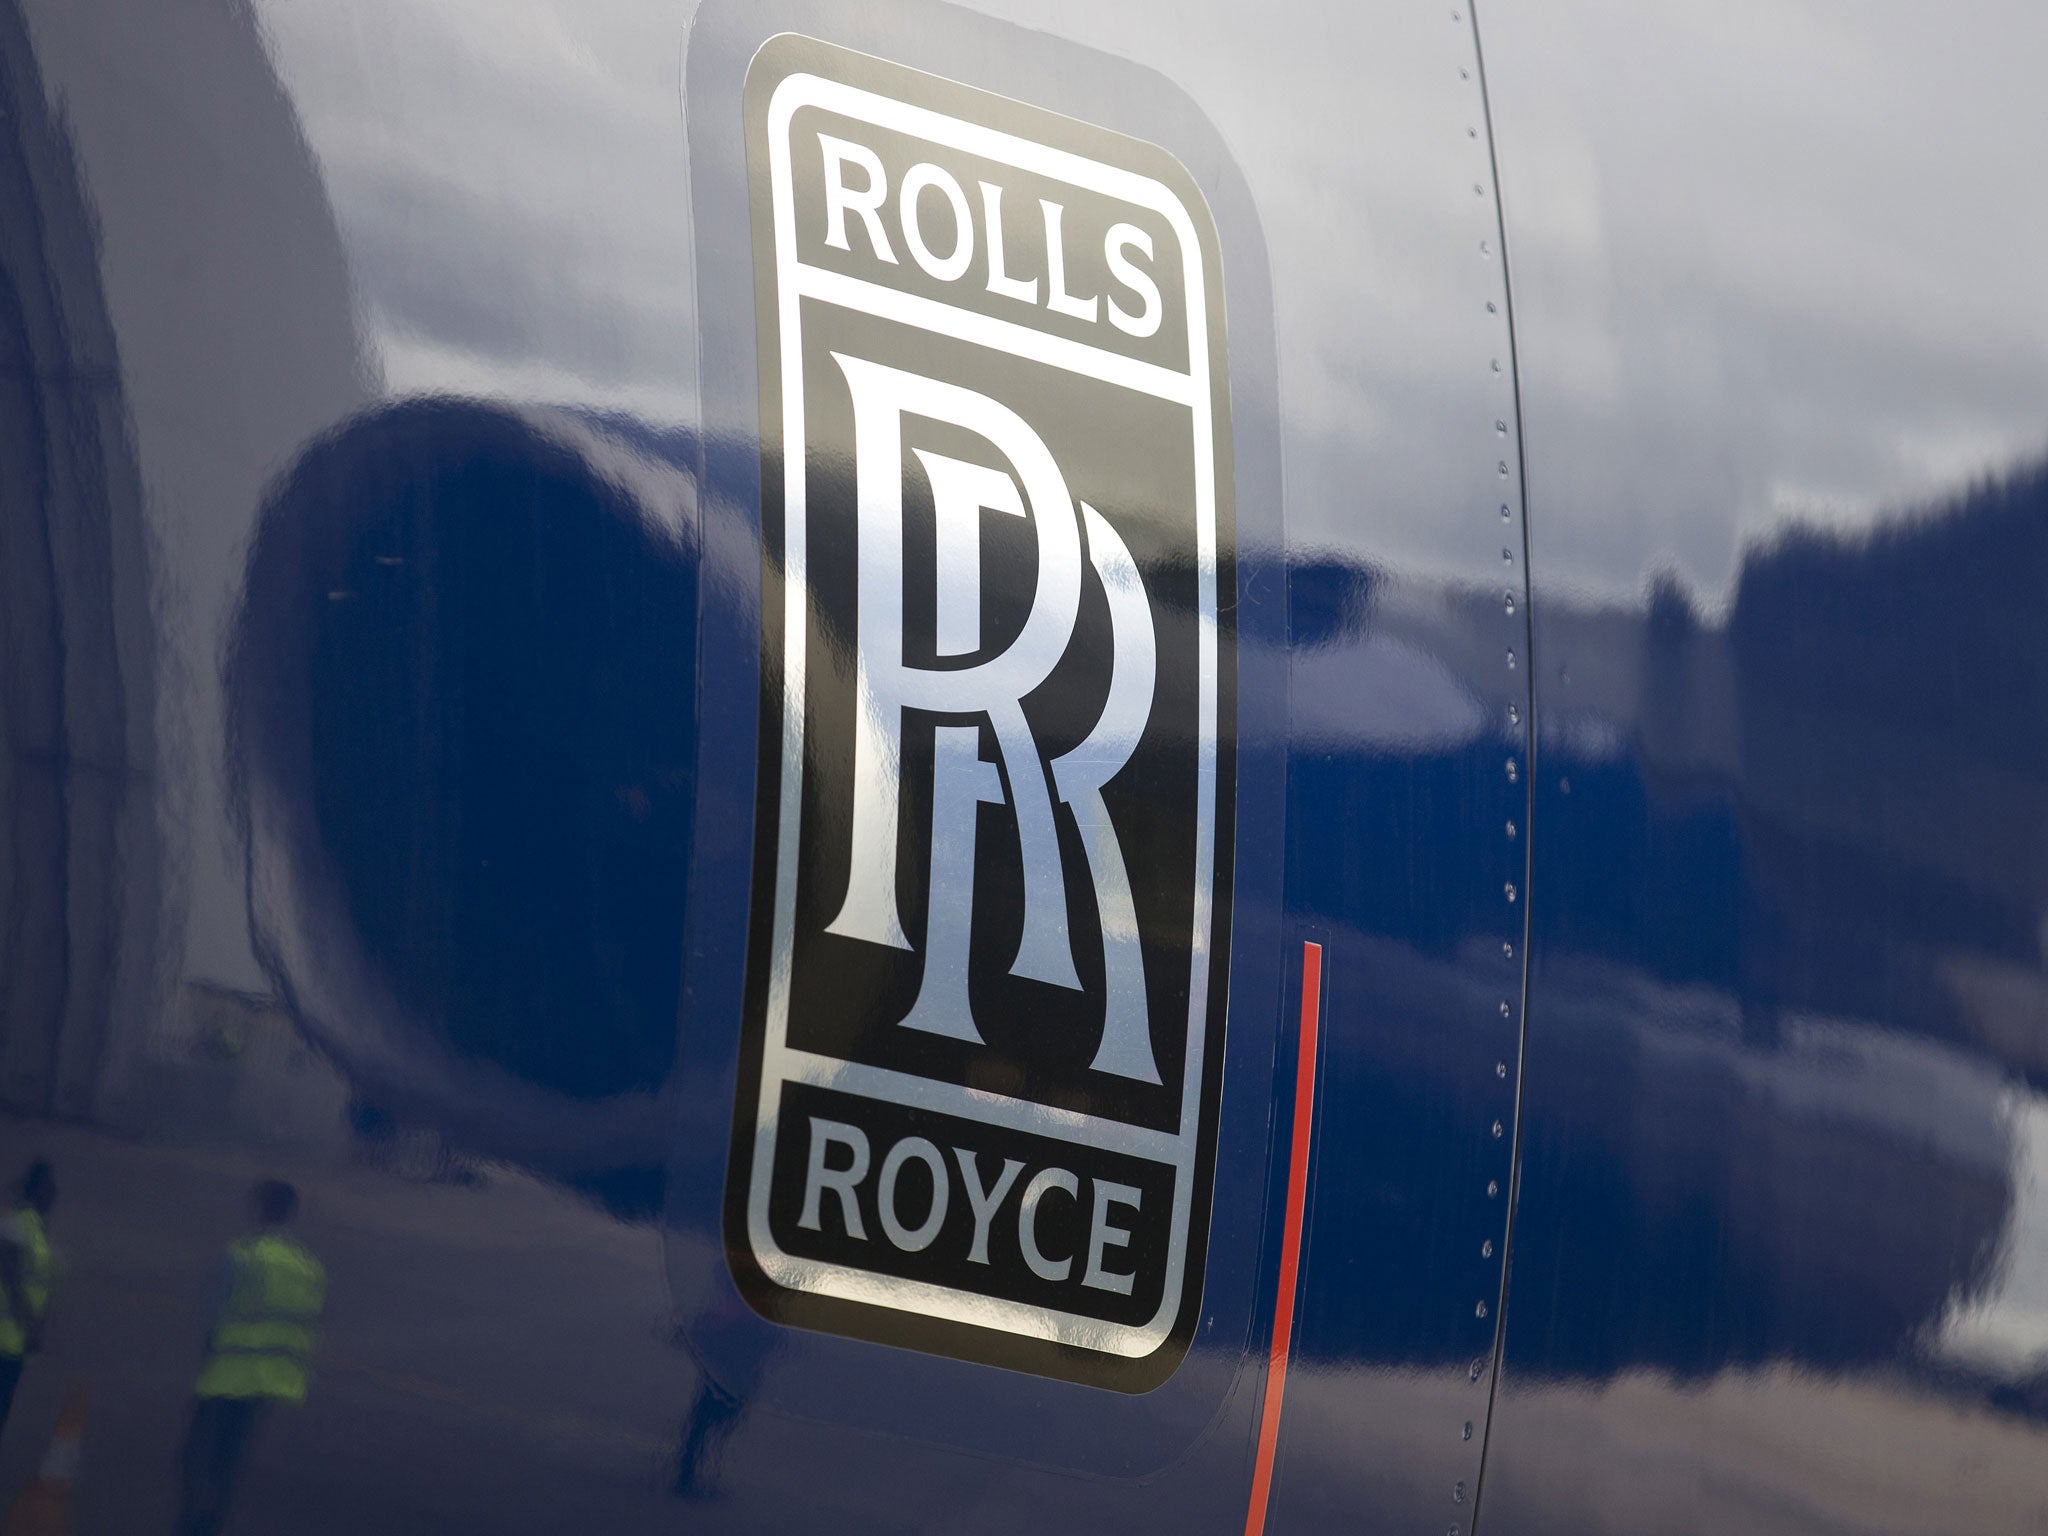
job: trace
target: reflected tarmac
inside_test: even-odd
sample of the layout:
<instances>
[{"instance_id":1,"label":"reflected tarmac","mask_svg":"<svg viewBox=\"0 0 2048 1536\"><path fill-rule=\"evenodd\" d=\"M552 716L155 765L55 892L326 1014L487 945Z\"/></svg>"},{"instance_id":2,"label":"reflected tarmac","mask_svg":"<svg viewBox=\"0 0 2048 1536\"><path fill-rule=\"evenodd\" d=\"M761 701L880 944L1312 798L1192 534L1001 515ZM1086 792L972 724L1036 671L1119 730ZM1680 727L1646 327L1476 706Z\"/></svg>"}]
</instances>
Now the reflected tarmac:
<instances>
[{"instance_id":1,"label":"reflected tarmac","mask_svg":"<svg viewBox=\"0 0 2048 1536\"><path fill-rule=\"evenodd\" d=\"M1490 1470L1486 1497L1516 1511L1512 1530L1529 1536L1578 1536L1587 1531L1626 1531L1638 1536L1690 1536L1703 1531L1758 1536L2021 1536L2048 1530L2048 1486L2042 1479L2042 1438L2035 1426L1919 1388L1881 1371L1823 1373L1781 1363L1683 1381L1653 1370L1633 1369L1597 1384L1524 1383L1508 1388L1520 1447L1513 1468L1496 1482ZM1422 1430L1354 1409L1374 1391L1370 1370L1354 1368L1306 1376L1288 1390L1303 1397L1298 1423L1314 1499L1303 1501L1304 1528L1340 1529L1361 1508L1380 1513L1389 1529L1444 1529L1455 1515L1466 1525L1473 1495L1404 1499L1401 1481L1386 1472L1427 1451ZM1438 1396L1444 1418L1456 1409L1454 1386L1409 1386ZM1603 1461L1598 1479L1583 1475L1588 1451ZM1481 1512L1480 1530L1507 1528Z\"/></svg>"},{"instance_id":2,"label":"reflected tarmac","mask_svg":"<svg viewBox=\"0 0 2048 1536\"><path fill-rule=\"evenodd\" d=\"M450 1186L302 1153L231 1146L146 1147L84 1127L0 1120L0 1161L47 1154L66 1186L58 1239L65 1261L44 1353L31 1364L0 1451L0 1500L9 1499L34 1471L68 1390L82 1380L95 1388L78 1497L82 1531L166 1531L177 1504L177 1449L218 1292L220 1251L243 1228L248 1185L260 1176L288 1177L302 1193L301 1235L327 1264L330 1298L305 1408L274 1413L257 1444L237 1499L237 1529L323 1533L633 1529L674 1519L667 1481L691 1372L670 1344L659 1236L651 1226L621 1224L581 1198L502 1168L487 1168L473 1187Z\"/></svg>"}]
</instances>

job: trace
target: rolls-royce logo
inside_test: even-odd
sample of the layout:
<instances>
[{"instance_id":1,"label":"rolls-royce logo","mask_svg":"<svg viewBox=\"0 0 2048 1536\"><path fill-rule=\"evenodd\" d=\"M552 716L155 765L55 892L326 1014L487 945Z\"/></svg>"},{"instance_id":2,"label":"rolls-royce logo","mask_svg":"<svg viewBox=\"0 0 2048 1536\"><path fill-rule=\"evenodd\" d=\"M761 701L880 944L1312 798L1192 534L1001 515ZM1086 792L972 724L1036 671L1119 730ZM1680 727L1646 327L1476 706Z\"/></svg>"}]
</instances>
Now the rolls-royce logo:
<instances>
[{"instance_id":1,"label":"rolls-royce logo","mask_svg":"<svg viewBox=\"0 0 2048 1536\"><path fill-rule=\"evenodd\" d=\"M1226 993L1234 666L1227 401L1215 235L1185 173L1159 149L807 39L778 37L756 57L746 91L754 190L764 463L763 727L747 1033L727 1206L733 1267L757 1307L784 1320L1129 1388L1157 1383L1183 1353L1199 1301Z\"/></svg>"}]
</instances>

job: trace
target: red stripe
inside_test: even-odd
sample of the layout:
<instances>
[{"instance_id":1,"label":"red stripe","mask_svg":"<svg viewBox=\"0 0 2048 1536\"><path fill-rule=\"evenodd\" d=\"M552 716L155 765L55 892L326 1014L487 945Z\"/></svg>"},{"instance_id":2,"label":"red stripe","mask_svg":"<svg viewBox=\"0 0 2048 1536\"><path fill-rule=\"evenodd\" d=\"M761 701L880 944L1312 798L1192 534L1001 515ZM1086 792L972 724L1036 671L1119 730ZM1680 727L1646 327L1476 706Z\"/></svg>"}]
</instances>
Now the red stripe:
<instances>
[{"instance_id":1,"label":"red stripe","mask_svg":"<svg viewBox=\"0 0 2048 1536\"><path fill-rule=\"evenodd\" d=\"M1245 1529L1246 1536L1260 1536L1264 1530L1288 1365L1304 1217L1306 1181L1311 1141L1318 1020L1320 1009L1322 947L1315 942L1303 942L1301 1016L1285 1227L1267 1378L1254 1474Z\"/></svg>"}]
</instances>

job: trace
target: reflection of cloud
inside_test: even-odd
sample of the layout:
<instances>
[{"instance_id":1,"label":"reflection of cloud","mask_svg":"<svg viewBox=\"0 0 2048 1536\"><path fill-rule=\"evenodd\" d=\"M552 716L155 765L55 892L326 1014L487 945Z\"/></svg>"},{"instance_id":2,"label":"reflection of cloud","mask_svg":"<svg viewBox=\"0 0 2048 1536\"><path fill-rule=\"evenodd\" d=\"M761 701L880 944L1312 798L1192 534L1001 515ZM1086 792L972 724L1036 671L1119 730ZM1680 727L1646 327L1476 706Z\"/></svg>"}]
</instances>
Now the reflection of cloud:
<instances>
[{"instance_id":1,"label":"reflection of cloud","mask_svg":"<svg viewBox=\"0 0 2048 1536\"><path fill-rule=\"evenodd\" d=\"M1353 647L1329 647L1297 652L1292 672L1293 728L1296 745L1307 751L1356 750L1362 747L1392 752L1431 752L1461 745L1481 734L1484 722L1480 706L1442 663L1424 649L1378 634Z\"/></svg>"},{"instance_id":2,"label":"reflection of cloud","mask_svg":"<svg viewBox=\"0 0 2048 1536\"><path fill-rule=\"evenodd\" d=\"M1973 18L1895 0L1826 18L1755 0L1629 8L1572 0L1561 6L1488 12L1491 71L1516 272L1542 553L1615 596L1630 591L1657 555L1680 562L1712 610L1748 538L1795 515L1855 525L2005 458L2037 432L2048 391L2048 301L2030 267L2048 229L2048 202L2018 194L2048 153L2048 117L2015 118L2048 16L2015 0L1980 0ZM678 79L682 16L619 0L368 0L354 7L261 0L265 28L338 207L372 340L395 387L539 395L677 420L693 398L693 280ZM981 7L1158 69L1214 120L1255 192L1272 259L1292 515L1305 536L1350 529L1398 564L1469 571L1477 529L1450 509L1482 503L1489 489L1449 466L1491 463L1482 429L1506 400L1484 372L1503 335L1483 303L1495 293L1486 164L1465 33L1436 10L1335 8L1311 42L1249 6L1134 5L1039 0Z\"/></svg>"},{"instance_id":3,"label":"reflection of cloud","mask_svg":"<svg viewBox=\"0 0 2048 1536\"><path fill-rule=\"evenodd\" d=\"M1629 594L1660 557L1681 564L1708 610L1719 608L1745 541L1795 515L1861 525L2036 443L2048 389L2048 301L2032 270L2048 228L2048 201L2021 195L2048 154L2048 118L2031 111L2048 12L2013 0L1937 9L1897 0L1815 14L1760 0L1646 7L1568 0L1565 4L1484 11L1521 333L1538 559L1609 597ZM1475 448L1457 429L1475 398L1464 386L1472 351L1488 347L1470 192L1454 29L1426 8L1338 8L1318 17L1312 43L1253 8L1205 7L1162 27L1153 8L1051 0L1028 6L1026 20L1152 64L1185 88L1218 125L1254 188L1273 254L1292 515L1318 530L1337 519L1391 563L1443 568L1468 554L1450 470Z\"/></svg>"},{"instance_id":4,"label":"reflection of cloud","mask_svg":"<svg viewBox=\"0 0 2048 1536\"><path fill-rule=\"evenodd\" d=\"M684 141L677 95L683 19L676 8L604 0L456 0L432 8L390 0L339 8L303 0L258 0L279 69L305 122L340 218L367 329L394 390L527 395L678 420L694 397L694 302ZM1305 62L1329 72L1318 88L1303 88L1301 41L1252 8L1047 4L995 7L1017 20L1150 65L1183 87L1221 129L1252 185L1271 245L1290 452L1303 462L1294 507L1303 534L1343 527L1369 493L1374 537L1398 554L1442 569L1471 553L1445 525L1445 463L1455 456L1473 469L1472 506L1492 495L1486 424L1506 409L1505 378L1487 373L1487 357L1504 352L1501 320L1484 312L1499 270L1478 247L1493 229L1483 142L1467 133L1480 122L1467 36L1445 13L1336 16L1337 36Z\"/></svg>"},{"instance_id":5,"label":"reflection of cloud","mask_svg":"<svg viewBox=\"0 0 2048 1536\"><path fill-rule=\"evenodd\" d=\"M1636 7L1571 0L1553 7L1488 9L1489 57L1513 255L1540 550L1574 575L1625 591L1658 556L1679 558L1710 608L1733 576L1740 542L1793 516L1860 525L2038 445L2048 386L2048 301L2033 272L2048 226L2048 201L2023 195L2048 152L2048 119L2033 110L2048 11L2012 0L1937 9L1896 0L1819 13L1756 0Z\"/></svg>"},{"instance_id":6,"label":"reflection of cloud","mask_svg":"<svg viewBox=\"0 0 2048 1536\"><path fill-rule=\"evenodd\" d=\"M2048 1099L2031 1091L2015 1090L2010 1097L2014 1202L1993 1279L1984 1293L1968 1300L1959 1297L1942 1320L1931 1344L1937 1354L2004 1378L2019 1379L2048 1370Z\"/></svg>"},{"instance_id":7,"label":"reflection of cloud","mask_svg":"<svg viewBox=\"0 0 2048 1536\"><path fill-rule=\"evenodd\" d=\"M681 418L693 397L694 317L684 145L676 90L682 19L669 7L572 0L478 0L427 7L391 0L340 7L295 0L261 0L259 7L278 68L300 113L337 209L368 334L394 390L540 395L567 403L631 409L658 421Z\"/></svg>"}]
</instances>

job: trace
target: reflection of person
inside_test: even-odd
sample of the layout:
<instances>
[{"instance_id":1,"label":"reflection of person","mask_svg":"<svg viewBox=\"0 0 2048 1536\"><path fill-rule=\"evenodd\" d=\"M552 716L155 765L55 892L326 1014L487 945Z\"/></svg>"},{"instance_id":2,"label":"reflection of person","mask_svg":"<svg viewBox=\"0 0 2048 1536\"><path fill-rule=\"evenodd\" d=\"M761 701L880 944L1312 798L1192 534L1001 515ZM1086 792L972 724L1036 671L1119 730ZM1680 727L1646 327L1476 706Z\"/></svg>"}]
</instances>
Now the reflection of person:
<instances>
[{"instance_id":1,"label":"reflection of person","mask_svg":"<svg viewBox=\"0 0 2048 1536\"><path fill-rule=\"evenodd\" d=\"M710 1365L700 1358L698 1384L687 1415L672 1484L675 1495L686 1500L709 1500L717 1495L725 1447L746 1414L749 1398L757 1390L765 1361L766 1331L737 1294L728 1287L715 1297L699 1317L694 1329L699 1345L710 1345L724 1380L715 1379Z\"/></svg>"},{"instance_id":2,"label":"reflection of person","mask_svg":"<svg viewBox=\"0 0 2048 1536\"><path fill-rule=\"evenodd\" d=\"M736 1428L745 1410L744 1400L721 1387L708 1373L702 1374L688 1414L683 1444L676 1464L674 1492L683 1499L708 1499L715 1493L722 1447Z\"/></svg>"},{"instance_id":3,"label":"reflection of person","mask_svg":"<svg viewBox=\"0 0 2048 1536\"><path fill-rule=\"evenodd\" d=\"M0 1223L0 1430L4 1428L28 1354L40 1350L52 1279L53 1259L46 1226L55 1202L56 1186L51 1164L39 1158L28 1165L20 1181L16 1205Z\"/></svg>"},{"instance_id":4,"label":"reflection of person","mask_svg":"<svg viewBox=\"0 0 2048 1536\"><path fill-rule=\"evenodd\" d=\"M182 1536L211 1536L222 1527L255 1430L269 1403L304 1403L317 1326L325 1304L325 1272L318 1260L286 1233L299 1205L296 1189L286 1183L268 1179L255 1186L251 1200L259 1231L230 1245L223 1279L222 1300L194 1392L195 1399L183 1453L183 1493L176 1531Z\"/></svg>"}]
</instances>

